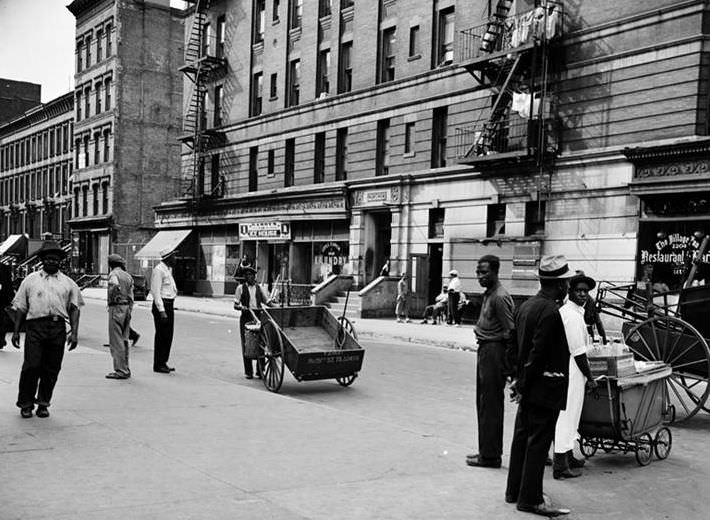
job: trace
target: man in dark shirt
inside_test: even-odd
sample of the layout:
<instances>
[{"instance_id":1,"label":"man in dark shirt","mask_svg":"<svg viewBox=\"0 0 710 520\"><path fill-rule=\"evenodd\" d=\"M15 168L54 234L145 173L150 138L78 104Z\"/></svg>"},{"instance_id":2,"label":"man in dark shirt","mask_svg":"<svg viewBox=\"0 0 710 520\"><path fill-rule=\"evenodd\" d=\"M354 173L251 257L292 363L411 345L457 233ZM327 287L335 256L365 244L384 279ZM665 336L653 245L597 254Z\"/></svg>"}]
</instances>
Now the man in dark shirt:
<instances>
[{"instance_id":1,"label":"man in dark shirt","mask_svg":"<svg viewBox=\"0 0 710 520\"><path fill-rule=\"evenodd\" d=\"M512 376L509 360L514 342L512 337L514 304L512 298L499 281L500 258L493 255L486 255L480 258L476 271L479 283L485 290L479 318L474 329L478 345L477 354L477 376L476 399L478 426L478 454L467 456L467 465L477 467L500 468L502 452L504 412L504 395L506 376Z\"/></svg>"},{"instance_id":2,"label":"man in dark shirt","mask_svg":"<svg viewBox=\"0 0 710 520\"><path fill-rule=\"evenodd\" d=\"M518 352L517 380L513 384L513 400L519 404L514 427L505 500L509 503L517 503L518 510L550 517L569 513L568 509L556 508L546 504L543 498L543 477L546 458L554 436L556 423L560 410L565 408L568 384L569 352L563 323L556 301L563 299L568 289L568 279L575 274L570 270L564 255L542 257L539 268L540 291L521 306L515 318Z\"/></svg>"}]
</instances>

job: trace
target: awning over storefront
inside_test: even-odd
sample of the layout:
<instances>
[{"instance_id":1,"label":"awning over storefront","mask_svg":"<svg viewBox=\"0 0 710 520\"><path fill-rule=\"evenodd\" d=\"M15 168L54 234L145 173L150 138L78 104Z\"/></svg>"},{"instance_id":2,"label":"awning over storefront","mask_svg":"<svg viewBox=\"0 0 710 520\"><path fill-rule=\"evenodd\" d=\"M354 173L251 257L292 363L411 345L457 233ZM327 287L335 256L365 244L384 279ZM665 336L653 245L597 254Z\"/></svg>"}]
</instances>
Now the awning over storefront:
<instances>
[{"instance_id":1,"label":"awning over storefront","mask_svg":"<svg viewBox=\"0 0 710 520\"><path fill-rule=\"evenodd\" d=\"M4 255L17 254L23 255L26 253L27 241L27 235L23 234L11 234L0 246L0 256Z\"/></svg>"},{"instance_id":2,"label":"awning over storefront","mask_svg":"<svg viewBox=\"0 0 710 520\"><path fill-rule=\"evenodd\" d=\"M166 230L160 231L136 254L134 258L143 260L156 259L160 259L162 251L167 250L171 251L177 249L180 245L188 236L192 230Z\"/></svg>"}]
</instances>

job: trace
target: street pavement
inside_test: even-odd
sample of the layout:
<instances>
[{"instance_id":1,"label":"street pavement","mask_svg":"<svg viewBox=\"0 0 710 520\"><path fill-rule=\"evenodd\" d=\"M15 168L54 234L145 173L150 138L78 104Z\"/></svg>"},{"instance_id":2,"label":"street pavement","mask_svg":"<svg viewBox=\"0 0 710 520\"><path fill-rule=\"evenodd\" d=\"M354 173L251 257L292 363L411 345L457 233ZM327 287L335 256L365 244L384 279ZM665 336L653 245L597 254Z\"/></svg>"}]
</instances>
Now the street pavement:
<instances>
[{"instance_id":1,"label":"street pavement","mask_svg":"<svg viewBox=\"0 0 710 520\"><path fill-rule=\"evenodd\" d=\"M80 328L80 347L66 354L49 419L22 419L14 405L22 353L9 346L0 352L0 520L33 519L147 519L310 519L314 520L347 519L532 519L502 502L514 407L507 404L504 468L499 470L468 468L464 456L474 450L475 353L454 348L447 349L371 335L360 340L366 351L364 368L352 387L342 388L333 381L296 382L287 372L280 394L269 393L258 380L243 379L235 318L204 312L178 311L174 346L170 364L178 369L170 375L152 373L152 317L143 304L135 310L134 325L144 335L131 353L132 380L111 382L103 377L112 367L106 343L106 314L103 302L87 297ZM555 502L573 508L571 519L705 519L705 498L710 495L707 442L710 415L701 414L687 426L673 428L674 446L669 458L640 468L631 454L599 454L588 461L584 478L555 482L547 471L544 489ZM462 330L454 328L410 325L440 332ZM409 324L387 322L387 329Z\"/></svg>"}]
</instances>

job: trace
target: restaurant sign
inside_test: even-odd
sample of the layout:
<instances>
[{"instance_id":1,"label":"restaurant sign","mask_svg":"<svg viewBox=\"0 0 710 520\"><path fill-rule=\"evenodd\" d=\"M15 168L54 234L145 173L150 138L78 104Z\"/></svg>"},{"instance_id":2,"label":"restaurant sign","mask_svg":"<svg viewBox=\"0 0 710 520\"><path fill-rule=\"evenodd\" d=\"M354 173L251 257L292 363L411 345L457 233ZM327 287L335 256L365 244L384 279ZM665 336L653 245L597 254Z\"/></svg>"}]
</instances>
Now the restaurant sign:
<instances>
[{"instance_id":1,"label":"restaurant sign","mask_svg":"<svg viewBox=\"0 0 710 520\"><path fill-rule=\"evenodd\" d=\"M257 240L261 239L282 240L291 240L291 227L290 222L270 221L263 222L247 222L239 224L239 236L240 240Z\"/></svg>"}]
</instances>

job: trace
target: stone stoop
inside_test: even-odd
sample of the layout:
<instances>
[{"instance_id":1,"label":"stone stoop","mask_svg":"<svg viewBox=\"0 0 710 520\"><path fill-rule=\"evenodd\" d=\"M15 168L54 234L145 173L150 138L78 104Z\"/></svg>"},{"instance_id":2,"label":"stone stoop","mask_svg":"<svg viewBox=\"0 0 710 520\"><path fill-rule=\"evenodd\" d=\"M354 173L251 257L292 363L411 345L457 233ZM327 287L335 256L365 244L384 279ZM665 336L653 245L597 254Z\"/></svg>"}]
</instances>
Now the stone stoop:
<instances>
[{"instance_id":1,"label":"stone stoop","mask_svg":"<svg viewBox=\"0 0 710 520\"><path fill-rule=\"evenodd\" d=\"M346 315L346 317L352 321L356 320L360 318L360 297L357 291L351 291L348 300ZM341 291L338 296L325 304L330 309L331 313L337 317L342 316L346 298L346 293Z\"/></svg>"}]
</instances>

